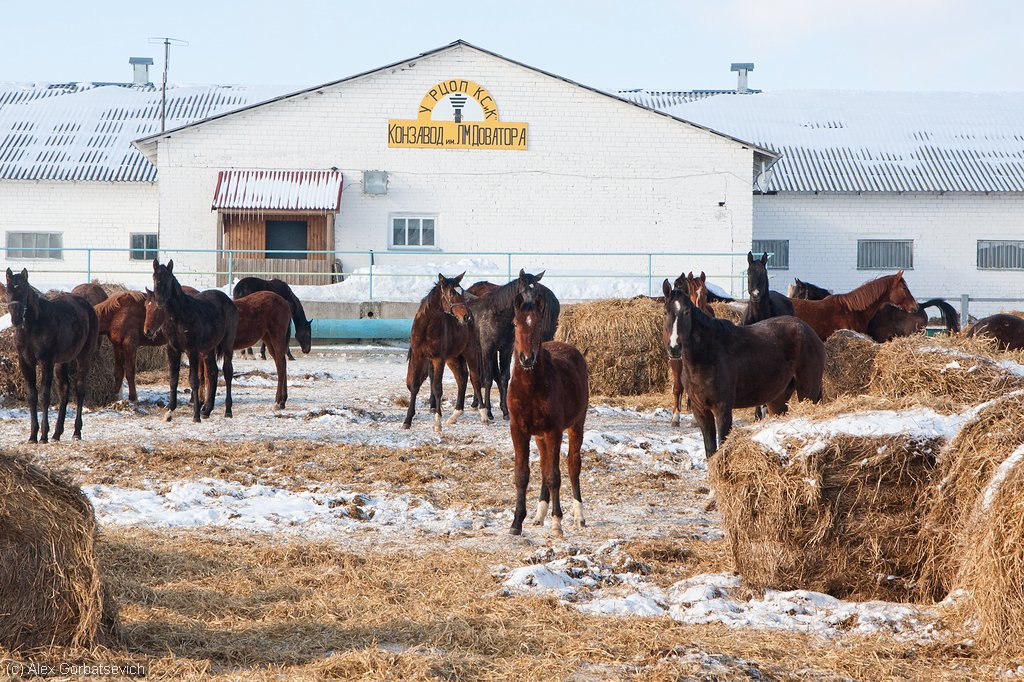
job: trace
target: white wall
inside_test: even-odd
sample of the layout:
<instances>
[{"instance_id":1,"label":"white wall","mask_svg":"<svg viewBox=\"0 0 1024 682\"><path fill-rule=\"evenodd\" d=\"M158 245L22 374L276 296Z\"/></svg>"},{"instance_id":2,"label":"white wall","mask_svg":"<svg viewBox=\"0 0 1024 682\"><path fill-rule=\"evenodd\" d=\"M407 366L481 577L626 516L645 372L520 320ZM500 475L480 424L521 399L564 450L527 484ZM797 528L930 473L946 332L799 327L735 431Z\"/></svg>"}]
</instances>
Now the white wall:
<instances>
[{"instance_id":1,"label":"white wall","mask_svg":"<svg viewBox=\"0 0 1024 682\"><path fill-rule=\"evenodd\" d=\"M161 139L158 149L162 246L217 247L218 217L210 208L218 171L226 169L342 169L346 184L336 226L337 250L375 250L377 264L405 262L388 250L388 216L396 211L437 214L439 252L424 256L434 261L454 260L456 251L533 251L746 252L751 236L751 150L731 140L461 46L411 63L275 104L212 121ZM388 149L387 119L414 119L421 99L434 84L453 78L475 81L491 91L503 120L529 123L529 150ZM656 276L676 276L681 269L704 269L724 287L746 267L743 259L687 259L662 257L654 265ZM647 258L639 256L628 259L518 259L512 269L558 267L582 270L605 269L647 272ZM362 170L387 170L391 181L386 197L361 194ZM200 270L213 266L190 259L175 265ZM365 265L365 258L342 254L343 265Z\"/></svg>"},{"instance_id":2,"label":"white wall","mask_svg":"<svg viewBox=\"0 0 1024 682\"><path fill-rule=\"evenodd\" d=\"M62 287L86 281L89 267L86 254L72 250L80 247L130 249L130 234L136 232L158 232L158 191L155 183L97 182L3 181L0 187L0 271L9 267L16 271L26 268L30 271L30 281L41 288ZM8 259L5 253L6 235L8 231L62 232L64 250L61 262L44 259ZM128 252L106 253L96 251L91 255L92 276L103 281L128 282L138 286L151 282L152 268L151 263L131 261Z\"/></svg>"},{"instance_id":3,"label":"white wall","mask_svg":"<svg viewBox=\"0 0 1024 682\"><path fill-rule=\"evenodd\" d=\"M1024 271L998 271L977 269L976 244L978 239L1024 239L1024 196L1017 194L786 194L754 196L754 237L758 239L790 239L790 269L773 271L772 288L782 291L797 277L841 293L885 272L857 269L857 240L868 238L914 239L914 268L905 272L907 282L918 300L943 296L959 309L960 294L990 298L1024 298ZM971 315L988 315L1002 308L1023 309L1024 303L970 303Z\"/></svg>"}]
</instances>

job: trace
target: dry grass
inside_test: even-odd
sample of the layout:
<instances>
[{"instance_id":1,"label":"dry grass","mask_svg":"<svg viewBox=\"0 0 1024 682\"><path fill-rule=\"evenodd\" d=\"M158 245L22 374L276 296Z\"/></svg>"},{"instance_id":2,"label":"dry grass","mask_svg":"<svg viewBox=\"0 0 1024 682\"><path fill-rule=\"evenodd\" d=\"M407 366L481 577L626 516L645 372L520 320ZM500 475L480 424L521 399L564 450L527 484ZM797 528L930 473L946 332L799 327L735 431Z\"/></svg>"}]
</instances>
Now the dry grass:
<instances>
[{"instance_id":1,"label":"dry grass","mask_svg":"<svg viewBox=\"0 0 1024 682\"><path fill-rule=\"evenodd\" d=\"M913 601L919 599L918 582L925 556L920 547L919 519L924 510L941 440L918 441L910 437L860 437L836 435L821 443L786 442L790 462L782 463L778 454L751 439L749 433L735 432L709 463L709 478L716 493L737 570L752 586L822 591L843 598Z\"/></svg>"},{"instance_id":2,"label":"dry grass","mask_svg":"<svg viewBox=\"0 0 1024 682\"><path fill-rule=\"evenodd\" d=\"M663 391L668 383L668 363L662 340L664 309L658 302L645 296L631 299L614 299L567 305L562 308L556 339L574 345L586 358L590 375L590 389L593 394L617 396L642 394Z\"/></svg>"},{"instance_id":3,"label":"dry grass","mask_svg":"<svg viewBox=\"0 0 1024 682\"><path fill-rule=\"evenodd\" d=\"M87 380L85 402L87 406L93 407L106 405L117 399L119 387L114 384L113 351L109 340L104 337L101 340ZM0 332L0 393L6 402L25 403L24 383L19 367L17 351L14 344L14 328L9 328ZM74 370L72 370L72 383L70 404L74 405ZM52 394L53 405L57 403L56 378ZM41 392L42 378L37 367L37 386Z\"/></svg>"},{"instance_id":4,"label":"dry grass","mask_svg":"<svg viewBox=\"0 0 1024 682\"><path fill-rule=\"evenodd\" d=\"M104 635L113 636L116 626L114 602L106 597L94 551L96 520L90 503L79 488L18 458L0 454L0 567L0 645L10 649L29 648L53 644L72 647L91 647Z\"/></svg>"},{"instance_id":5,"label":"dry grass","mask_svg":"<svg viewBox=\"0 0 1024 682\"><path fill-rule=\"evenodd\" d=\"M831 335L825 343L827 359L823 377L823 397L830 401L840 396L862 394L867 392L874 371L875 359L880 347L874 340L865 335L845 329L841 329Z\"/></svg>"},{"instance_id":6,"label":"dry grass","mask_svg":"<svg viewBox=\"0 0 1024 682\"><path fill-rule=\"evenodd\" d=\"M741 321L746 307L746 303L734 302L715 301L710 304L717 318L728 320L734 324L739 325Z\"/></svg>"}]
</instances>

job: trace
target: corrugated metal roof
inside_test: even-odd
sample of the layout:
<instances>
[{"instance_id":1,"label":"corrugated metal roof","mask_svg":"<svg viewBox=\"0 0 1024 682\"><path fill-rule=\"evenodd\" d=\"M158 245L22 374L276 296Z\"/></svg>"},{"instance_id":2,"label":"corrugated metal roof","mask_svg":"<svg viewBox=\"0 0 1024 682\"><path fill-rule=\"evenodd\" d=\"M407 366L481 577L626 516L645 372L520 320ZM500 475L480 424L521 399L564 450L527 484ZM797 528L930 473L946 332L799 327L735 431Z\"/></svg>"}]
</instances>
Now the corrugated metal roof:
<instances>
[{"instance_id":1,"label":"corrugated metal roof","mask_svg":"<svg viewBox=\"0 0 1024 682\"><path fill-rule=\"evenodd\" d=\"M291 171L269 170L220 171L215 191L212 209L265 210L315 210L336 211L340 209L343 176L340 171Z\"/></svg>"},{"instance_id":2,"label":"corrugated metal roof","mask_svg":"<svg viewBox=\"0 0 1024 682\"><path fill-rule=\"evenodd\" d=\"M1024 192L1024 93L917 93L907 92L781 91L746 97L711 97L663 107L664 112L705 125L778 152L782 157L757 184L762 191L799 192Z\"/></svg>"},{"instance_id":3,"label":"corrugated metal roof","mask_svg":"<svg viewBox=\"0 0 1024 682\"><path fill-rule=\"evenodd\" d=\"M54 180L150 182L156 179L157 169L131 144L131 140L160 131L160 90L152 85L140 86L94 83L44 84L0 83L0 180ZM287 90L279 87L201 86L168 87L166 126L172 128L228 110L271 98Z\"/></svg>"},{"instance_id":4,"label":"corrugated metal roof","mask_svg":"<svg viewBox=\"0 0 1024 682\"><path fill-rule=\"evenodd\" d=\"M685 90L665 91L633 89L618 91L619 96L623 98L649 108L661 110L681 104L693 102L720 95L754 94L762 91L758 90L750 90L746 93L740 93L735 90Z\"/></svg>"}]
</instances>

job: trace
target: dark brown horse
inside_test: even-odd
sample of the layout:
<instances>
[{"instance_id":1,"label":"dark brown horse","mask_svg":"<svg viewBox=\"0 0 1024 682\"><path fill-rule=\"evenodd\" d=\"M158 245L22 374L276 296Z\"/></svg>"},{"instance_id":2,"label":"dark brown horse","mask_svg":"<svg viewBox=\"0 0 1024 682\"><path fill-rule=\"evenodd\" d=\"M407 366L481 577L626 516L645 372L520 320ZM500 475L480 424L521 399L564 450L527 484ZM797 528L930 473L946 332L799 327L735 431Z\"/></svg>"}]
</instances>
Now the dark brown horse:
<instances>
[{"instance_id":1,"label":"dark brown horse","mask_svg":"<svg viewBox=\"0 0 1024 682\"><path fill-rule=\"evenodd\" d=\"M758 260L754 258L752 252L748 252L748 263L747 276L749 300L740 324L747 325L752 324L762 320L783 315L793 315L794 307L791 301L780 293L769 290L769 278L767 268L768 254L764 253Z\"/></svg>"},{"instance_id":2,"label":"dark brown horse","mask_svg":"<svg viewBox=\"0 0 1024 682\"><path fill-rule=\"evenodd\" d=\"M429 377L431 384L431 410L434 415L434 430L441 432L442 381L445 364L451 368L457 382L457 395L455 409L447 423L454 424L463 413L467 378L472 380L475 396L479 400L479 379L477 373L480 361L472 319L461 284L464 273L454 278L447 278L442 274L438 274L438 282L421 302L413 320L408 358L407 385L410 392L409 405L402 428L410 429L415 410L416 398L424 380Z\"/></svg>"},{"instance_id":3,"label":"dark brown horse","mask_svg":"<svg viewBox=\"0 0 1024 682\"><path fill-rule=\"evenodd\" d=\"M129 401L137 403L136 370L137 349L141 346L158 346L166 344L166 338L160 333L151 338L145 334L146 306L146 295L136 291L124 291L99 303L94 306L98 319L100 336L106 336L110 339L114 356L114 377L119 390L123 380L127 379Z\"/></svg>"},{"instance_id":4,"label":"dark brown horse","mask_svg":"<svg viewBox=\"0 0 1024 682\"><path fill-rule=\"evenodd\" d=\"M70 390L70 363L77 362L75 382L76 410L73 438L81 440L83 419L82 414L86 381L94 359L98 342L98 322L94 309L85 299L69 294L59 294L50 299L43 298L29 282L27 268L15 275L9 267L6 272L6 282L8 309L14 329L14 340L18 355L19 368L25 383L25 391L30 413L30 442L47 442L49 435L49 409L55 367L58 377L58 414L53 433L53 440L58 441L63 433ZM37 386L37 364L42 378L42 406L41 428L37 414L39 398Z\"/></svg>"},{"instance_id":5,"label":"dark brown horse","mask_svg":"<svg viewBox=\"0 0 1024 682\"><path fill-rule=\"evenodd\" d=\"M793 299L794 315L808 323L824 342L836 330L843 328L865 334L869 322L884 304L890 303L909 312L916 312L917 304L903 277L903 270L895 274L883 276L867 282L847 294L835 294L817 301Z\"/></svg>"},{"instance_id":6,"label":"dark brown horse","mask_svg":"<svg viewBox=\"0 0 1024 682\"><path fill-rule=\"evenodd\" d=\"M867 332L876 342L883 343L899 337L911 336L919 333L928 325L928 316L925 312L926 308L934 307L939 308L947 333L951 334L960 332L959 315L955 309L945 301L940 299L932 299L920 304L917 311L912 313L905 311L890 304L882 306L868 324Z\"/></svg>"},{"instance_id":7,"label":"dark brown horse","mask_svg":"<svg viewBox=\"0 0 1024 682\"><path fill-rule=\"evenodd\" d=\"M201 422L201 416L209 417L213 409L217 383L217 357L222 356L225 381L225 417L232 417L231 385L233 377L232 355L238 323L238 311L228 296L219 290L208 290L192 296L185 293L173 273L173 259L165 266L154 259L153 290L156 306L165 310L168 318L159 328L167 338L167 352L169 364L170 394L166 420L170 421L177 406L177 393L182 353L187 355L190 367L189 378L192 396L198 396L199 366L201 355L205 364L206 380L206 402L200 409L200 399L193 400L193 422ZM146 333L157 331L150 327Z\"/></svg>"},{"instance_id":8,"label":"dark brown horse","mask_svg":"<svg viewBox=\"0 0 1024 682\"><path fill-rule=\"evenodd\" d=\"M1014 315L1000 313L982 319L969 326L965 333L967 337L984 336L993 338L1000 350L1024 350L1024 319Z\"/></svg>"},{"instance_id":9,"label":"dark brown horse","mask_svg":"<svg viewBox=\"0 0 1024 682\"><path fill-rule=\"evenodd\" d=\"M681 359L691 411L702 432L707 457L711 456L728 435L732 425L732 409L739 407L752 407L765 404L771 414L783 414L791 394L817 402L821 398L822 378L826 357L824 345L808 324L792 316L781 316L750 325L738 327L725 320L711 318L697 309L686 294L665 280L663 286L665 298L665 327L668 337L667 348L670 358Z\"/></svg>"},{"instance_id":10,"label":"dark brown horse","mask_svg":"<svg viewBox=\"0 0 1024 682\"><path fill-rule=\"evenodd\" d=\"M828 296L833 295L831 291L811 283L805 282L797 278L794 285L788 285L787 292L788 299L817 300L821 300Z\"/></svg>"},{"instance_id":11,"label":"dark brown horse","mask_svg":"<svg viewBox=\"0 0 1024 682\"><path fill-rule=\"evenodd\" d=\"M289 303L297 340L303 353L308 354L311 349L311 321L305 317L304 309L301 302L287 283L279 279L264 280L256 277L246 277L239 280L233 289L232 297L236 300L249 295L258 291L270 291L277 294ZM260 351L261 358L266 359L266 344L262 344ZM294 359L286 343L286 352L288 361Z\"/></svg>"},{"instance_id":12,"label":"dark brown horse","mask_svg":"<svg viewBox=\"0 0 1024 682\"><path fill-rule=\"evenodd\" d=\"M80 296L94 306L108 299L108 295L100 285L94 282L89 283L85 283L75 286L71 291L72 295Z\"/></svg>"},{"instance_id":13,"label":"dark brown horse","mask_svg":"<svg viewBox=\"0 0 1024 682\"><path fill-rule=\"evenodd\" d=\"M550 503L552 516L551 535L562 537L562 510L560 502L561 474L559 460L564 431L568 437L567 465L573 499L574 523L578 529L585 525L580 489L581 449L589 400L588 371L585 359L575 347L559 341L542 342L542 323L545 303L543 297L531 302L518 295L516 300L514 357L515 367L509 386L510 431L515 453L514 471L516 488L516 505L510 533L520 535L526 514L526 493L529 481L530 438L535 437L540 456L542 482L537 513L533 521L534 525L542 525Z\"/></svg>"}]
</instances>

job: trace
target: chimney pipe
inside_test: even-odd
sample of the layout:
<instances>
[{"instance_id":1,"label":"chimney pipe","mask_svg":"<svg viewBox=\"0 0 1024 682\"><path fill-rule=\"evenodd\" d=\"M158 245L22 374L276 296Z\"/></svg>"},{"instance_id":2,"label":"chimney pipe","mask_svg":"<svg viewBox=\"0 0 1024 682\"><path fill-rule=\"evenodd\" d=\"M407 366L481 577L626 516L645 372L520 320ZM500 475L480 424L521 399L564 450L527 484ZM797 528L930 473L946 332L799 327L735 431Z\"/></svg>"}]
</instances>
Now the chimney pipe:
<instances>
[{"instance_id":1,"label":"chimney pipe","mask_svg":"<svg viewBox=\"0 0 1024 682\"><path fill-rule=\"evenodd\" d=\"M738 72L738 76L737 93L745 94L750 92L748 85L748 81L747 76L749 71L754 71L754 63L732 63L730 71Z\"/></svg>"},{"instance_id":2,"label":"chimney pipe","mask_svg":"<svg viewBox=\"0 0 1024 682\"><path fill-rule=\"evenodd\" d=\"M151 84L149 78L149 68L154 62L152 58L144 57L130 57L129 62L133 67L133 85L138 86Z\"/></svg>"}]
</instances>

